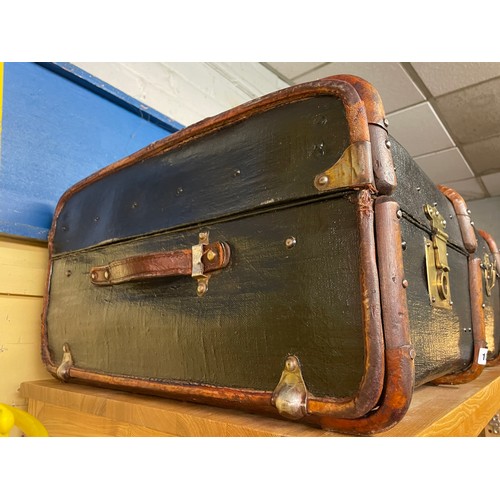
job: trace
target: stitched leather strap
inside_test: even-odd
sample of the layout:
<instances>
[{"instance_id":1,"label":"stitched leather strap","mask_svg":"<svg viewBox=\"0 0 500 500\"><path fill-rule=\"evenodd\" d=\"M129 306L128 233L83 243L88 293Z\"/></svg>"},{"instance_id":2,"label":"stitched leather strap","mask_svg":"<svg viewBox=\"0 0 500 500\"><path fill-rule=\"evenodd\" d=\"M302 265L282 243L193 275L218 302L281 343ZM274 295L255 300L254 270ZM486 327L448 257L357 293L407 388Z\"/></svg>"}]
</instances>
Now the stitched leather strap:
<instances>
[{"instance_id":1,"label":"stitched leather strap","mask_svg":"<svg viewBox=\"0 0 500 500\"><path fill-rule=\"evenodd\" d=\"M140 255L110 262L108 265L93 267L90 272L90 280L95 285L106 286L135 281L139 281L172 276L200 276L223 268L228 265L230 257L230 249L228 244L224 242L217 242L204 245L198 245L192 248Z\"/></svg>"}]
</instances>

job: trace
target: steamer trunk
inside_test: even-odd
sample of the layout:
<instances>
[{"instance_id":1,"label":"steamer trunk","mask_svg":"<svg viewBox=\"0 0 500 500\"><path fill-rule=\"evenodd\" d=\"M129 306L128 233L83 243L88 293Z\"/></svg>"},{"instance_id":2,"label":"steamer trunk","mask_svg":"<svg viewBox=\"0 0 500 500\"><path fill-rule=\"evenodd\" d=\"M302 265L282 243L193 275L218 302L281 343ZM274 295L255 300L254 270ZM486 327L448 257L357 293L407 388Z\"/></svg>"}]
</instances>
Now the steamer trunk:
<instances>
[{"instance_id":1,"label":"steamer trunk","mask_svg":"<svg viewBox=\"0 0 500 500\"><path fill-rule=\"evenodd\" d=\"M489 233L479 229L476 233L478 244L476 255L481 261L481 265L483 280L483 307L485 323L485 336L488 350L487 357L487 366L492 366L500 363L500 289L498 285L498 270L497 261L499 257L497 245Z\"/></svg>"},{"instance_id":2,"label":"steamer trunk","mask_svg":"<svg viewBox=\"0 0 500 500\"><path fill-rule=\"evenodd\" d=\"M49 371L62 380L83 382L234 408L298 420L351 434L370 434L394 426L406 413L414 387L424 383L461 383L480 374L476 351L484 346L484 323L469 285L477 287L477 260L464 244L452 204L421 171L402 146L389 137L381 99L369 83L347 74L285 89L189 127L114 164L75 185L59 200L49 240L50 265L43 321L42 355ZM429 272L437 272L445 289L436 307L429 287ZM442 247L444 235L448 263L436 268L436 246ZM423 209L428 204L446 220L446 231Z\"/></svg>"}]
</instances>

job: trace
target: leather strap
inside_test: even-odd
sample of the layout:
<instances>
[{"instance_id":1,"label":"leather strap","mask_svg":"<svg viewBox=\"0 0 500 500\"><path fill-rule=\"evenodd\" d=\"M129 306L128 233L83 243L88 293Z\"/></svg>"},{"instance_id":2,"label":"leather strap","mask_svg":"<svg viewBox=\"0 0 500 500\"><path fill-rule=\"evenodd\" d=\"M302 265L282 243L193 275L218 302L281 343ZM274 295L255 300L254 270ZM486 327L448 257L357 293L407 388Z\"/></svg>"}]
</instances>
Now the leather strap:
<instances>
[{"instance_id":1,"label":"leather strap","mask_svg":"<svg viewBox=\"0 0 500 500\"><path fill-rule=\"evenodd\" d=\"M106 286L135 281L139 281L172 276L197 276L224 268L228 265L230 257L230 246L224 242L216 242L208 244L198 245L192 249L186 249L140 255L110 262L106 265L91 268L90 279L93 285ZM199 253L201 257L198 262L193 262ZM197 252L195 248L199 250L201 246L201 252Z\"/></svg>"}]
</instances>

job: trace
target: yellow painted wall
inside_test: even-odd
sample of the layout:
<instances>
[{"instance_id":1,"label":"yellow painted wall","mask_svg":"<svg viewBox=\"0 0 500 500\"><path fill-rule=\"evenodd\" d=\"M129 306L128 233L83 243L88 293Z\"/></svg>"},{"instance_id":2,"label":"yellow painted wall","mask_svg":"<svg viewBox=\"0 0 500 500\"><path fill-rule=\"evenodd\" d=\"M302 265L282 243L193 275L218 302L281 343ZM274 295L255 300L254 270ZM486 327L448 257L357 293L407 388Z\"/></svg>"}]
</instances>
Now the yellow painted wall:
<instances>
[{"instance_id":1,"label":"yellow painted wall","mask_svg":"<svg viewBox=\"0 0 500 500\"><path fill-rule=\"evenodd\" d=\"M19 394L18 389L21 382L26 381L51 378L41 360L40 348L41 342L41 316L43 305L43 298L48 262L48 254L46 245L0 235L0 402L22 409L27 411L27 403Z\"/></svg>"}]
</instances>

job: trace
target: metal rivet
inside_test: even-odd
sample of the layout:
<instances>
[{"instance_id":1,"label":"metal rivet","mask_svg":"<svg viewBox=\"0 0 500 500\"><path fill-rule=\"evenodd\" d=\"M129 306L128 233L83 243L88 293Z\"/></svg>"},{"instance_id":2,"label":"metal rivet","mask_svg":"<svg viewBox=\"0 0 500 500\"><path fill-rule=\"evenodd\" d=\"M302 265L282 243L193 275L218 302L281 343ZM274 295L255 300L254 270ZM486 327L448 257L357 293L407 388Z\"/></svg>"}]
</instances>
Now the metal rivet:
<instances>
[{"instance_id":1,"label":"metal rivet","mask_svg":"<svg viewBox=\"0 0 500 500\"><path fill-rule=\"evenodd\" d=\"M471 215L469 214L471 214L471 210L469 209L467 209L467 214Z\"/></svg>"},{"instance_id":2,"label":"metal rivet","mask_svg":"<svg viewBox=\"0 0 500 500\"><path fill-rule=\"evenodd\" d=\"M463 331L466 332L467 332L467 328L463 328Z\"/></svg>"},{"instance_id":3,"label":"metal rivet","mask_svg":"<svg viewBox=\"0 0 500 500\"><path fill-rule=\"evenodd\" d=\"M437 206L437 202L434 202L433 205L435 208Z\"/></svg>"},{"instance_id":4,"label":"metal rivet","mask_svg":"<svg viewBox=\"0 0 500 500\"><path fill-rule=\"evenodd\" d=\"M288 371L294 371L297 367L297 360L293 356L289 356L286 361L285 366Z\"/></svg>"},{"instance_id":5,"label":"metal rivet","mask_svg":"<svg viewBox=\"0 0 500 500\"><path fill-rule=\"evenodd\" d=\"M389 125L389 120L386 118L384 118L383 122L386 127L390 126Z\"/></svg>"},{"instance_id":6,"label":"metal rivet","mask_svg":"<svg viewBox=\"0 0 500 500\"><path fill-rule=\"evenodd\" d=\"M183 189L182 187L178 187L176 191L176 194L177 196L183 193Z\"/></svg>"},{"instance_id":7,"label":"metal rivet","mask_svg":"<svg viewBox=\"0 0 500 500\"><path fill-rule=\"evenodd\" d=\"M293 248L296 244L297 243L296 238L292 236L293 237L290 237L285 240L285 244L288 249L289 249Z\"/></svg>"},{"instance_id":8,"label":"metal rivet","mask_svg":"<svg viewBox=\"0 0 500 500\"><path fill-rule=\"evenodd\" d=\"M197 288L197 293L198 295L202 295L207 291L207 287L206 283L203 282L199 282Z\"/></svg>"},{"instance_id":9,"label":"metal rivet","mask_svg":"<svg viewBox=\"0 0 500 500\"><path fill-rule=\"evenodd\" d=\"M404 252L407 248L407 242L405 241L402 242L402 248Z\"/></svg>"},{"instance_id":10,"label":"metal rivet","mask_svg":"<svg viewBox=\"0 0 500 500\"><path fill-rule=\"evenodd\" d=\"M325 154L325 146L323 142L319 143L321 144L315 145L314 146L314 150L318 156L324 156Z\"/></svg>"},{"instance_id":11,"label":"metal rivet","mask_svg":"<svg viewBox=\"0 0 500 500\"><path fill-rule=\"evenodd\" d=\"M482 307L483 308L485 308L485 304L483 302Z\"/></svg>"},{"instance_id":12,"label":"metal rivet","mask_svg":"<svg viewBox=\"0 0 500 500\"><path fill-rule=\"evenodd\" d=\"M208 241L208 233L206 232L203 232L199 233L199 238L200 242L204 242Z\"/></svg>"},{"instance_id":13,"label":"metal rivet","mask_svg":"<svg viewBox=\"0 0 500 500\"><path fill-rule=\"evenodd\" d=\"M329 180L328 176L324 175L321 175L318 180L318 184L322 186L325 185L329 182Z\"/></svg>"},{"instance_id":14,"label":"metal rivet","mask_svg":"<svg viewBox=\"0 0 500 500\"><path fill-rule=\"evenodd\" d=\"M411 348L409 352L409 355L411 359L414 359L416 355L416 352L414 348Z\"/></svg>"},{"instance_id":15,"label":"metal rivet","mask_svg":"<svg viewBox=\"0 0 500 500\"><path fill-rule=\"evenodd\" d=\"M418 192L419 191L422 189L419 187L416 188Z\"/></svg>"},{"instance_id":16,"label":"metal rivet","mask_svg":"<svg viewBox=\"0 0 500 500\"><path fill-rule=\"evenodd\" d=\"M234 169L233 176L234 177L236 177L240 175L241 173L242 172L238 169L236 169L235 171Z\"/></svg>"},{"instance_id":17,"label":"metal rivet","mask_svg":"<svg viewBox=\"0 0 500 500\"><path fill-rule=\"evenodd\" d=\"M391 147L391 142L388 140L385 141L385 145L389 150Z\"/></svg>"},{"instance_id":18,"label":"metal rivet","mask_svg":"<svg viewBox=\"0 0 500 500\"><path fill-rule=\"evenodd\" d=\"M109 275L109 271L106 270L104 273L104 277L105 279L109 279L110 273Z\"/></svg>"},{"instance_id":19,"label":"metal rivet","mask_svg":"<svg viewBox=\"0 0 500 500\"><path fill-rule=\"evenodd\" d=\"M402 286L405 288L407 288L409 284L407 280L405 278L402 282Z\"/></svg>"},{"instance_id":20,"label":"metal rivet","mask_svg":"<svg viewBox=\"0 0 500 500\"><path fill-rule=\"evenodd\" d=\"M453 219L453 215L451 213L449 217L451 219Z\"/></svg>"},{"instance_id":21,"label":"metal rivet","mask_svg":"<svg viewBox=\"0 0 500 500\"><path fill-rule=\"evenodd\" d=\"M209 250L206 255L208 260L211 261L212 261L216 258L217 254L215 251L211 250Z\"/></svg>"},{"instance_id":22,"label":"metal rivet","mask_svg":"<svg viewBox=\"0 0 500 500\"><path fill-rule=\"evenodd\" d=\"M449 305L453 306L451 305L453 305L453 301L450 300L449 303Z\"/></svg>"},{"instance_id":23,"label":"metal rivet","mask_svg":"<svg viewBox=\"0 0 500 500\"><path fill-rule=\"evenodd\" d=\"M72 272L71 270L67 270L66 273L65 273L67 277L70 277L71 276Z\"/></svg>"},{"instance_id":24,"label":"metal rivet","mask_svg":"<svg viewBox=\"0 0 500 500\"><path fill-rule=\"evenodd\" d=\"M436 302L436 298L434 297L431 298L431 299L433 303Z\"/></svg>"},{"instance_id":25,"label":"metal rivet","mask_svg":"<svg viewBox=\"0 0 500 500\"><path fill-rule=\"evenodd\" d=\"M132 209L134 209L138 207L138 202L133 202L131 206Z\"/></svg>"},{"instance_id":26,"label":"metal rivet","mask_svg":"<svg viewBox=\"0 0 500 500\"><path fill-rule=\"evenodd\" d=\"M97 215L94 219L95 222L98 222L100 219L99 215L98 217Z\"/></svg>"},{"instance_id":27,"label":"metal rivet","mask_svg":"<svg viewBox=\"0 0 500 500\"><path fill-rule=\"evenodd\" d=\"M91 279L94 280L95 280L97 276L95 272L92 272L91 275Z\"/></svg>"},{"instance_id":28,"label":"metal rivet","mask_svg":"<svg viewBox=\"0 0 500 500\"><path fill-rule=\"evenodd\" d=\"M472 330L472 328L468 328L468 331L471 332Z\"/></svg>"},{"instance_id":29,"label":"metal rivet","mask_svg":"<svg viewBox=\"0 0 500 500\"><path fill-rule=\"evenodd\" d=\"M470 222L471 226L474 226L474 222L472 221Z\"/></svg>"},{"instance_id":30,"label":"metal rivet","mask_svg":"<svg viewBox=\"0 0 500 500\"><path fill-rule=\"evenodd\" d=\"M398 219L400 219L402 216L402 211L399 209L396 213Z\"/></svg>"},{"instance_id":31,"label":"metal rivet","mask_svg":"<svg viewBox=\"0 0 500 500\"><path fill-rule=\"evenodd\" d=\"M68 227L66 226L62 226L62 230L64 231L68 231Z\"/></svg>"}]
</instances>

